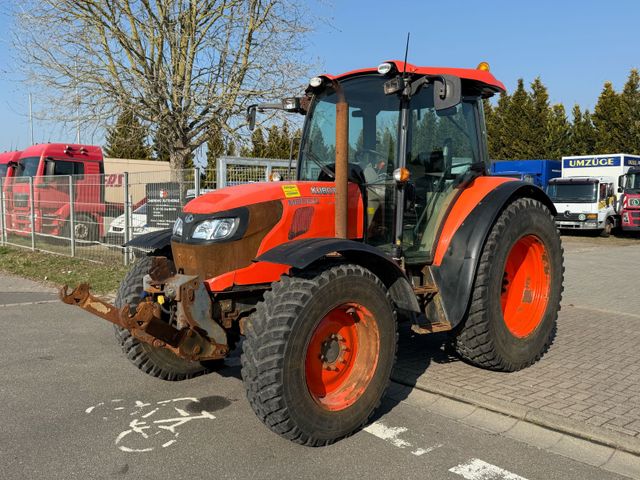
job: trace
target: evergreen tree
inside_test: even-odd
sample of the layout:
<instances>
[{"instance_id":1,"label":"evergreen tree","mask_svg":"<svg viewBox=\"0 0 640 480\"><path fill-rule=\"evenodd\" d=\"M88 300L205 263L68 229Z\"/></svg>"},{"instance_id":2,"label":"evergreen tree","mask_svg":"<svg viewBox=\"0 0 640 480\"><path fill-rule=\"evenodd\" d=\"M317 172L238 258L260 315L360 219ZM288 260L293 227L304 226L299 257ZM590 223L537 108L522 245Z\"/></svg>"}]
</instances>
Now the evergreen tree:
<instances>
[{"instance_id":1,"label":"evergreen tree","mask_svg":"<svg viewBox=\"0 0 640 480\"><path fill-rule=\"evenodd\" d=\"M549 150L550 143L556 142L549 139L549 135L557 133L550 131L550 124L553 120L553 112L549 105L549 96L546 88L539 77L536 77L531 84L531 92L530 97L531 101L528 119L529 123L528 136L526 139L528 144L527 149L528 155L523 158L555 158ZM564 107L562 113L564 116Z\"/></svg>"},{"instance_id":2,"label":"evergreen tree","mask_svg":"<svg viewBox=\"0 0 640 480\"><path fill-rule=\"evenodd\" d=\"M571 134L571 126L568 122L564 106L561 104L556 104L551 108L549 118L546 127L546 134L544 138L546 144L543 153L538 157L546 159L561 159L562 156L569 154L570 150Z\"/></svg>"},{"instance_id":3,"label":"evergreen tree","mask_svg":"<svg viewBox=\"0 0 640 480\"><path fill-rule=\"evenodd\" d=\"M504 92L501 92L496 107L492 107L488 100L485 100L485 115L488 110L489 114L486 116L489 158L496 160L506 159L506 150L505 139L503 133L505 128L504 121L505 114L509 107L510 96Z\"/></svg>"},{"instance_id":4,"label":"evergreen tree","mask_svg":"<svg viewBox=\"0 0 640 480\"><path fill-rule=\"evenodd\" d=\"M533 132L530 122L534 110L531 96L525 91L523 79L519 79L517 87L513 94L509 98L507 107L502 116L504 128L501 129L501 136L504 146L500 156L504 159L521 159L534 158L531 143Z\"/></svg>"},{"instance_id":5,"label":"evergreen tree","mask_svg":"<svg viewBox=\"0 0 640 480\"><path fill-rule=\"evenodd\" d=\"M596 153L614 153L622 150L625 142L623 138L627 133L628 126L624 125L624 121L623 106L621 96L616 93L612 86L611 82L605 82L603 89L597 102L593 116L593 121L596 133L596 143L595 145Z\"/></svg>"},{"instance_id":6,"label":"evergreen tree","mask_svg":"<svg viewBox=\"0 0 640 480\"><path fill-rule=\"evenodd\" d=\"M625 128L627 134L621 137L622 143L619 150L625 153L640 154L640 76L637 69L632 69L621 94L622 114L622 122Z\"/></svg>"},{"instance_id":7,"label":"evergreen tree","mask_svg":"<svg viewBox=\"0 0 640 480\"><path fill-rule=\"evenodd\" d=\"M257 127L252 133L251 139L252 145L249 156L257 158L266 158L266 144L263 132L261 128Z\"/></svg>"},{"instance_id":8,"label":"evergreen tree","mask_svg":"<svg viewBox=\"0 0 640 480\"><path fill-rule=\"evenodd\" d=\"M155 160L160 161L169 161L170 157L170 153L168 143L170 140L168 137L167 132L162 128L158 128L155 133L152 146Z\"/></svg>"},{"instance_id":9,"label":"evergreen tree","mask_svg":"<svg viewBox=\"0 0 640 480\"><path fill-rule=\"evenodd\" d=\"M569 151L571 155L588 155L595 154L596 133L589 110L585 110L584 115L581 111L579 105L575 104L571 113L573 118L570 133Z\"/></svg>"},{"instance_id":10,"label":"evergreen tree","mask_svg":"<svg viewBox=\"0 0 640 480\"><path fill-rule=\"evenodd\" d=\"M105 152L108 156L113 158L136 159L150 159L151 153L146 141L148 134L148 130L142 126L137 118L130 109L125 109L118 117L115 124L107 130Z\"/></svg>"}]
</instances>

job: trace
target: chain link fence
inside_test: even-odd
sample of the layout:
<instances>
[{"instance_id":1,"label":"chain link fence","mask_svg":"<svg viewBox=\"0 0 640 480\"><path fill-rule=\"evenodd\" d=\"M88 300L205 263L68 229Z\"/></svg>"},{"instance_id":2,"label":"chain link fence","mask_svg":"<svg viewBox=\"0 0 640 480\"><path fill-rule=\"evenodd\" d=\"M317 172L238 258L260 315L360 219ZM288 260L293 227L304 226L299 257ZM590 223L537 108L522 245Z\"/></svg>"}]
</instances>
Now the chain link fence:
<instances>
[{"instance_id":1,"label":"chain link fence","mask_svg":"<svg viewBox=\"0 0 640 480\"><path fill-rule=\"evenodd\" d=\"M292 179L295 175L295 164L290 168L288 160L271 160L230 157L221 157L217 162L217 169L187 169L183 170L92 175L67 175L24 177L12 177L0 179L0 243L8 245L76 257L99 262L129 262L139 253L122 245L135 237L155 231L170 228L186 203L196 197L219 188L251 182L270 180L273 174L278 173L281 179Z\"/></svg>"}]
</instances>

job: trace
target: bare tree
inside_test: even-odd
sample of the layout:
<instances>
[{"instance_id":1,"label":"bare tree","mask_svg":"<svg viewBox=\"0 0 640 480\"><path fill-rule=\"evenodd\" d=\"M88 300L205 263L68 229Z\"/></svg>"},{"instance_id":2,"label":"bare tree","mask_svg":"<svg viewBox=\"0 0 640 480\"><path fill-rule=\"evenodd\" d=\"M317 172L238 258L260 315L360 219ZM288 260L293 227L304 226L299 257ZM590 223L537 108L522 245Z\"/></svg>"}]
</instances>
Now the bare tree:
<instances>
[{"instance_id":1,"label":"bare tree","mask_svg":"<svg viewBox=\"0 0 640 480\"><path fill-rule=\"evenodd\" d=\"M306 68L301 60L302 43L306 32L303 8L297 0L26 0L18 7L15 43L18 58L28 79L50 94L47 111L52 119L74 121L78 111L83 122L95 125L112 118L122 106L132 107L139 118L150 126L153 134L160 131L164 134L172 169L182 169L189 155L206 141L211 128L221 129L224 135L236 136L247 105L259 99L277 98L292 91L291 79L306 75Z\"/></svg>"}]
</instances>

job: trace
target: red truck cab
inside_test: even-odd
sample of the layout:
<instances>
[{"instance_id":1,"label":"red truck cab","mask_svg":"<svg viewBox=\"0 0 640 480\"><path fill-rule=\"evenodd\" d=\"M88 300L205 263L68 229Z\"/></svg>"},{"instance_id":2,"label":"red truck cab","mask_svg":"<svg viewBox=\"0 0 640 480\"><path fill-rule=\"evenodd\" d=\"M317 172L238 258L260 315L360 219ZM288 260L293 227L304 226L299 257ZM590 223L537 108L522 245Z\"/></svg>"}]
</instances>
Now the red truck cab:
<instances>
[{"instance_id":1,"label":"red truck cab","mask_svg":"<svg viewBox=\"0 0 640 480\"><path fill-rule=\"evenodd\" d=\"M0 153L0 178L5 179L5 178L13 176L14 169L13 167L16 163L20 156L21 152L19 151L12 151L10 152L6 152Z\"/></svg>"},{"instance_id":2,"label":"red truck cab","mask_svg":"<svg viewBox=\"0 0 640 480\"><path fill-rule=\"evenodd\" d=\"M636 166L630 168L625 175L621 176L619 184L622 190L621 209L621 216L622 220L621 224L623 231L640 231L640 166Z\"/></svg>"},{"instance_id":3,"label":"red truck cab","mask_svg":"<svg viewBox=\"0 0 640 480\"><path fill-rule=\"evenodd\" d=\"M69 237L70 200L69 176L73 174L75 220L74 225L75 237L79 240L96 241L104 235L103 217L105 212L104 187L100 175L104 173L103 155L99 146L51 143L35 145L22 151L13 167L13 179L7 182L6 196L7 200L6 208L8 216L12 219L10 227L18 234L31 234L31 190L28 177L33 177L34 213L34 229L36 233Z\"/></svg>"}]
</instances>

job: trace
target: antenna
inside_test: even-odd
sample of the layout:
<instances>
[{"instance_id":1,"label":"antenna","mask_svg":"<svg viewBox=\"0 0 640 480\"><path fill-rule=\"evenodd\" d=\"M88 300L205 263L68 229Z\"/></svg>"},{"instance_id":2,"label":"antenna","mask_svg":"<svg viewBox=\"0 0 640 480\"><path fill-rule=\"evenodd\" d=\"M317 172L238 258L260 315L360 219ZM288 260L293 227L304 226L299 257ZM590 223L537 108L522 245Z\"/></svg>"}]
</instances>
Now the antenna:
<instances>
[{"instance_id":1,"label":"antenna","mask_svg":"<svg viewBox=\"0 0 640 480\"><path fill-rule=\"evenodd\" d=\"M403 74L402 75L404 79L406 75L406 68L408 56L409 43L410 39L410 32L407 33L407 38L406 43L404 61L403 70Z\"/></svg>"}]
</instances>

